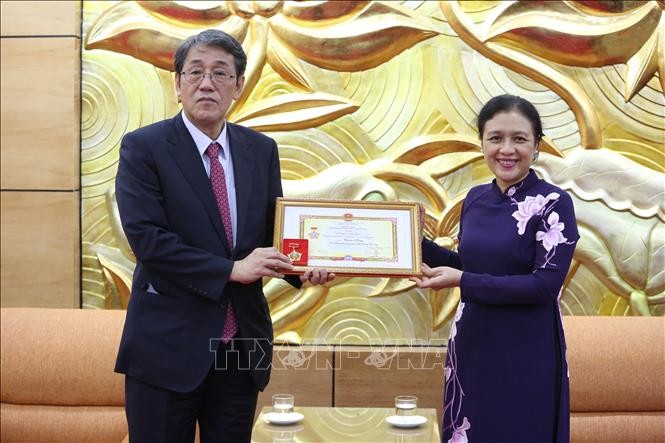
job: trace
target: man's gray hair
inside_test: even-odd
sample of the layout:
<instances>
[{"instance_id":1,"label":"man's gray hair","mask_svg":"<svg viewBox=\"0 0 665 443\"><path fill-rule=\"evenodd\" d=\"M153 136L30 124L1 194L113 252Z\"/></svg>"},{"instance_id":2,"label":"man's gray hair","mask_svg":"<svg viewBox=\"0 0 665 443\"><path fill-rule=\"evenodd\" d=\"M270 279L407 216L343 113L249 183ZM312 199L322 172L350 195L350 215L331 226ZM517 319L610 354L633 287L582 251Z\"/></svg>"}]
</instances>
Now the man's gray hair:
<instances>
[{"instance_id":1,"label":"man's gray hair","mask_svg":"<svg viewBox=\"0 0 665 443\"><path fill-rule=\"evenodd\" d=\"M213 29L208 29L189 37L179 46L174 55L174 68L177 75L181 75L185 60L191 48L197 46L207 46L220 48L231 54L234 58L237 79L243 75L247 64L247 57L240 43L232 36L222 31Z\"/></svg>"}]
</instances>

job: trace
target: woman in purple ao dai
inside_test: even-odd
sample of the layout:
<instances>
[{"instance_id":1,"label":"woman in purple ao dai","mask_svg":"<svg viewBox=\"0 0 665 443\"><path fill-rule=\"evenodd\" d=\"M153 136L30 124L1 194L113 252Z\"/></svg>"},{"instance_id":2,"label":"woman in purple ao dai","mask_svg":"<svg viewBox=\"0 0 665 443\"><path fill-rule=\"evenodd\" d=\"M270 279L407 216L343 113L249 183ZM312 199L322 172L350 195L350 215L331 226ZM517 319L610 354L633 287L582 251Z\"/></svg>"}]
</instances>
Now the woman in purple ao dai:
<instances>
[{"instance_id":1,"label":"woman in purple ao dai","mask_svg":"<svg viewBox=\"0 0 665 443\"><path fill-rule=\"evenodd\" d=\"M451 329L446 362L442 441L450 443L560 443L569 441L569 389L564 337L559 306L561 291L579 237L571 198L561 189L537 177L530 167L537 157L542 128L538 112L530 102L515 96L503 95L491 99L479 113L478 126L484 159L496 178L490 183L472 188L464 200L460 223L458 253L449 251L428 240L423 239L423 277L415 280L420 287L437 289L457 286L461 287L461 299Z\"/></svg>"}]
</instances>

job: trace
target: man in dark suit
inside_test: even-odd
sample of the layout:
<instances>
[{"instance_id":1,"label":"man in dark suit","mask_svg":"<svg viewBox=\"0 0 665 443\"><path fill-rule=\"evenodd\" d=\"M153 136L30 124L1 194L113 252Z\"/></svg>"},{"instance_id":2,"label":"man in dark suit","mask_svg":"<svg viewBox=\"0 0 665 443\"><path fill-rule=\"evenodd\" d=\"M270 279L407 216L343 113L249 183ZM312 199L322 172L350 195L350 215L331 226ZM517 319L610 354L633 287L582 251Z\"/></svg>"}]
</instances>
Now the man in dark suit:
<instances>
[{"instance_id":1,"label":"man in dark suit","mask_svg":"<svg viewBox=\"0 0 665 443\"><path fill-rule=\"evenodd\" d=\"M249 442L258 392L268 383L272 353L272 326L267 304L262 291L262 277L284 278L283 271L292 269L291 260L271 246L276 198L282 195L278 151L274 140L248 129L224 121L231 102L238 98L243 86L246 56L240 44L232 37L218 30L208 30L187 39L174 54L176 89L184 111L171 119L158 122L127 134L122 141L116 184L116 195L123 228L137 260L126 319L115 370L125 374L126 411L131 442L192 442L198 421L202 442ZM299 277L286 277L296 287L305 282L323 284L335 276L317 268Z\"/></svg>"}]
</instances>

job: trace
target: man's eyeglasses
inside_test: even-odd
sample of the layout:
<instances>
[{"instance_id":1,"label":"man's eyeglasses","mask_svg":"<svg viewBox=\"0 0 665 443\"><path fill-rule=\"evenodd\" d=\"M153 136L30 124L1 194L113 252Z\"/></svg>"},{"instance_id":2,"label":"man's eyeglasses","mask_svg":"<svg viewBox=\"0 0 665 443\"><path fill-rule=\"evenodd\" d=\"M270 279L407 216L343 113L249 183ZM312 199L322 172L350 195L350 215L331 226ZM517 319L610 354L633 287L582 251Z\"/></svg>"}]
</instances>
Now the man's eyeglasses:
<instances>
[{"instance_id":1,"label":"man's eyeglasses","mask_svg":"<svg viewBox=\"0 0 665 443\"><path fill-rule=\"evenodd\" d=\"M189 71L184 71L180 73L188 83L192 84L196 84L202 81L205 76L209 75L212 81L217 84L223 84L229 80L234 78L236 75L229 74L223 70L213 70L212 72L208 73L201 69L196 69L196 68Z\"/></svg>"}]
</instances>

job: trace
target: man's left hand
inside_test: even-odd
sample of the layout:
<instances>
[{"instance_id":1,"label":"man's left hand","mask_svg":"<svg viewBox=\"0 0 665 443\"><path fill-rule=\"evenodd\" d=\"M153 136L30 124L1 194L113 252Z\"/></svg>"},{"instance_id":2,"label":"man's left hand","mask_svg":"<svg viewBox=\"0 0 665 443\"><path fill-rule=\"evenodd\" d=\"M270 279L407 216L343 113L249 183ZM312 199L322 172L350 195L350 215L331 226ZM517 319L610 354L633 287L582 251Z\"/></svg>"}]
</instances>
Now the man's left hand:
<instances>
[{"instance_id":1,"label":"man's left hand","mask_svg":"<svg viewBox=\"0 0 665 443\"><path fill-rule=\"evenodd\" d=\"M326 269L315 268L306 271L303 275L300 275L300 280L304 283L308 282L314 285L322 285L333 280L335 277L335 273L328 273Z\"/></svg>"}]
</instances>

